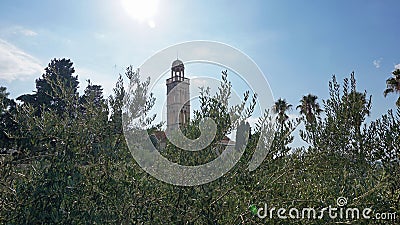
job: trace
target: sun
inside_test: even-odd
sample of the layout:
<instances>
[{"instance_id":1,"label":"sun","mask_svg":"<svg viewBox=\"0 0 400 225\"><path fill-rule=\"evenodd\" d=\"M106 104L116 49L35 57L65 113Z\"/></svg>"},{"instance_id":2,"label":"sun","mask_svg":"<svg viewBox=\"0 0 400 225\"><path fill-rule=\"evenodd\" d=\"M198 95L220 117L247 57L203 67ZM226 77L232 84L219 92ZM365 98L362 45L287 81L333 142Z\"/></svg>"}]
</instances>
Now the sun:
<instances>
[{"instance_id":1,"label":"sun","mask_svg":"<svg viewBox=\"0 0 400 225\"><path fill-rule=\"evenodd\" d=\"M152 28L156 27L155 26L154 18L157 12L158 4L158 0L121 0L122 4L122 5L125 10L131 17L140 22L145 22Z\"/></svg>"}]
</instances>

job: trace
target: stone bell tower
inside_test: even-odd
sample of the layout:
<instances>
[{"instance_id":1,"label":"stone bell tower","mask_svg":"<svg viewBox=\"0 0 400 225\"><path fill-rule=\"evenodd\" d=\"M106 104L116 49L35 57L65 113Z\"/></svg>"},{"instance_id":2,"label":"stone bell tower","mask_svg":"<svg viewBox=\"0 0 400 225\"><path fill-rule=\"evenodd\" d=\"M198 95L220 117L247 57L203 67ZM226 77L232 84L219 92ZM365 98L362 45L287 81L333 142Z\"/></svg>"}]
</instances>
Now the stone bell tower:
<instances>
[{"instance_id":1,"label":"stone bell tower","mask_svg":"<svg viewBox=\"0 0 400 225\"><path fill-rule=\"evenodd\" d=\"M167 92L167 130L172 130L176 129L190 121L190 93L189 89L190 81L189 79L184 77L184 65L182 61L178 59L172 62L171 73L171 77L166 80Z\"/></svg>"}]
</instances>

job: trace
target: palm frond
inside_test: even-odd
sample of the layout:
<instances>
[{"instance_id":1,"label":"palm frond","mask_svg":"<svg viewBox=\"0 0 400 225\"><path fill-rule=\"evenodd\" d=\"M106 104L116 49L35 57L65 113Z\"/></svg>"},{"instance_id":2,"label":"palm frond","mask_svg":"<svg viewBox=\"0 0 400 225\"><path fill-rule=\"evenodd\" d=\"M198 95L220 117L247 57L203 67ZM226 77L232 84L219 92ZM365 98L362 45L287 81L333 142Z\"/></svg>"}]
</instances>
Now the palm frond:
<instances>
[{"instance_id":1,"label":"palm frond","mask_svg":"<svg viewBox=\"0 0 400 225\"><path fill-rule=\"evenodd\" d=\"M392 88L388 88L386 89L385 89L384 93L384 97L388 96L387 95L387 94L395 92L394 91L394 89Z\"/></svg>"}]
</instances>

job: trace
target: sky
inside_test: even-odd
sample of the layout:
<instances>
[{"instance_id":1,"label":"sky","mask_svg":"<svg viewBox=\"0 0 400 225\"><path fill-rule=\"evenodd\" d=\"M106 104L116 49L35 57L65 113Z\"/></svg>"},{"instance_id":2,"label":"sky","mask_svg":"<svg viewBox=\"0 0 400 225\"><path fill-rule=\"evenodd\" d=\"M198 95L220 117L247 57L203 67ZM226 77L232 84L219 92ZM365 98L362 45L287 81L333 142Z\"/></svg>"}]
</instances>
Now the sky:
<instances>
[{"instance_id":1,"label":"sky","mask_svg":"<svg viewBox=\"0 0 400 225\"><path fill-rule=\"evenodd\" d=\"M0 86L6 86L12 98L35 90L35 79L39 78L52 58L67 58L71 59L79 77L81 92L86 85L86 80L90 78L93 84L102 84L106 96L110 94L119 74L129 65L139 67L150 57L159 51L175 44L195 40L209 40L228 44L248 55L259 67L268 81L275 99L282 97L296 107L302 96L311 93L318 96L320 100L328 98L328 83L334 73L340 82L354 70L359 91L365 91L372 96L373 104L370 119L376 119L394 106L397 96L393 94L384 99L385 80L389 77L396 66L400 68L400 16L398 12L400 1L395 0L297 1L282 0L278 1L245 1L233 0L227 1L141 0L75 0L65 1L43 0L32 1L10 0L1 0L0 5ZM177 56L172 55L171 63ZM297 114L294 108L292 114Z\"/></svg>"}]
</instances>

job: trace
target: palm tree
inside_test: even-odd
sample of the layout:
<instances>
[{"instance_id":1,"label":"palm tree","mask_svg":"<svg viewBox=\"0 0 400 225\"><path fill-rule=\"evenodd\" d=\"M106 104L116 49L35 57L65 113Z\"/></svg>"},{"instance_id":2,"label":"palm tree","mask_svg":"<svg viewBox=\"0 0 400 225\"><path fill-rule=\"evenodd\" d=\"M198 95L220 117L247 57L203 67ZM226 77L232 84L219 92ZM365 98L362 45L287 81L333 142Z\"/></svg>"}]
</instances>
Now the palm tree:
<instances>
[{"instance_id":1,"label":"palm tree","mask_svg":"<svg viewBox=\"0 0 400 225\"><path fill-rule=\"evenodd\" d=\"M316 116L320 116L318 115L323 111L320 107L318 102L317 101L318 97L314 95L310 94L307 95L302 97L302 98L300 101L300 105L297 106L296 109L300 109L300 114L306 115L305 116L307 121L311 123L316 121Z\"/></svg>"},{"instance_id":2,"label":"palm tree","mask_svg":"<svg viewBox=\"0 0 400 225\"><path fill-rule=\"evenodd\" d=\"M386 97L388 93L394 93L392 92L399 93L400 93L400 69L397 69L393 71L392 74L393 77L388 78L386 81L387 88L386 88L384 92L384 96ZM400 97L399 97L396 102L396 104L399 108L400 106Z\"/></svg>"},{"instance_id":3,"label":"palm tree","mask_svg":"<svg viewBox=\"0 0 400 225\"><path fill-rule=\"evenodd\" d=\"M371 95L368 99L365 93L358 92L354 90L342 97L344 107L345 111L344 112L347 118L349 119L348 124L355 128L355 129L359 135L361 131L361 126L367 116L370 116L371 102Z\"/></svg>"},{"instance_id":4,"label":"palm tree","mask_svg":"<svg viewBox=\"0 0 400 225\"><path fill-rule=\"evenodd\" d=\"M273 105L272 110L275 114L278 114L278 121L283 124L283 122L287 120L289 118L286 112L291 109L292 105L287 103L288 102L284 99L280 98L274 103L274 107Z\"/></svg>"}]
</instances>

